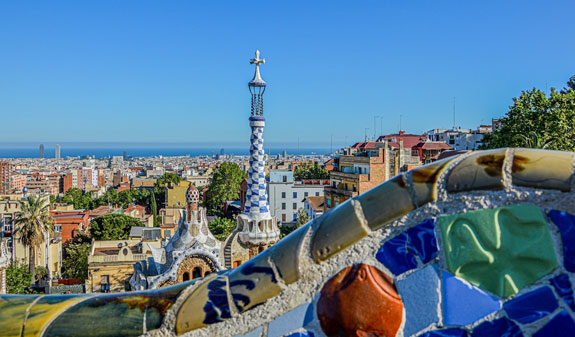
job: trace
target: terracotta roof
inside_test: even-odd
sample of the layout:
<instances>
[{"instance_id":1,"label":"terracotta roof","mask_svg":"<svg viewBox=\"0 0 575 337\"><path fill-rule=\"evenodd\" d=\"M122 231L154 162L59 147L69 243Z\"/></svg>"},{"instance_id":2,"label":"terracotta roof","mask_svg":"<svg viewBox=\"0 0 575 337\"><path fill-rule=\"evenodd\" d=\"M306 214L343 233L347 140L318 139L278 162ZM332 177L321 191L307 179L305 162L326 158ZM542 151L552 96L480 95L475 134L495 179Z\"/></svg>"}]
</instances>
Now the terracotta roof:
<instances>
[{"instance_id":1,"label":"terracotta roof","mask_svg":"<svg viewBox=\"0 0 575 337\"><path fill-rule=\"evenodd\" d=\"M440 142L424 141L426 142L421 142L413 147L413 148L432 149L446 149L444 150L452 149L452 147L444 142Z\"/></svg>"},{"instance_id":2,"label":"terracotta roof","mask_svg":"<svg viewBox=\"0 0 575 337\"><path fill-rule=\"evenodd\" d=\"M317 212L323 212L323 209L325 200L324 196L308 196L306 199L313 210Z\"/></svg>"}]
</instances>

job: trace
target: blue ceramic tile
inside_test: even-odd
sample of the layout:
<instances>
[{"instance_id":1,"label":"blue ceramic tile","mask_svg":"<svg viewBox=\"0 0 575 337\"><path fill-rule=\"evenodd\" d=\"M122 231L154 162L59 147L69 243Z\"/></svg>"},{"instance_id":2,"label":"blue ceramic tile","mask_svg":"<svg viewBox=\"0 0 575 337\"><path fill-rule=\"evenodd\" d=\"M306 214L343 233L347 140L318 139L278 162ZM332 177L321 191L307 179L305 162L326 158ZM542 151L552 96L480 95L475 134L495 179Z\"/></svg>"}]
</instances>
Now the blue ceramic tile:
<instances>
[{"instance_id":1,"label":"blue ceramic tile","mask_svg":"<svg viewBox=\"0 0 575 337\"><path fill-rule=\"evenodd\" d=\"M564 310L560 312L550 321L542 328L534 334L534 337L572 337L575 332L575 322L571 318L567 312Z\"/></svg>"},{"instance_id":2,"label":"blue ceramic tile","mask_svg":"<svg viewBox=\"0 0 575 337\"><path fill-rule=\"evenodd\" d=\"M259 327L249 332L244 335L236 335L232 337L261 337L263 329L263 327Z\"/></svg>"},{"instance_id":3,"label":"blue ceramic tile","mask_svg":"<svg viewBox=\"0 0 575 337\"><path fill-rule=\"evenodd\" d=\"M403 302L406 315L404 330L404 336L409 336L418 332L439 321L438 305L439 303L439 278L433 264L417 271L402 280L397 281L396 286Z\"/></svg>"},{"instance_id":4,"label":"blue ceramic tile","mask_svg":"<svg viewBox=\"0 0 575 337\"><path fill-rule=\"evenodd\" d=\"M575 216L567 213L554 210L551 210L548 214L552 221L556 224L560 231L563 245L564 265L567 270L571 272L575 272Z\"/></svg>"},{"instance_id":5,"label":"blue ceramic tile","mask_svg":"<svg viewBox=\"0 0 575 337\"><path fill-rule=\"evenodd\" d=\"M305 331L303 332L296 332L286 337L314 337L314 334L310 331ZM273 335L269 335L267 336L271 336Z\"/></svg>"},{"instance_id":6,"label":"blue ceramic tile","mask_svg":"<svg viewBox=\"0 0 575 337\"><path fill-rule=\"evenodd\" d=\"M450 329L438 330L436 330L430 331L423 334L419 335L419 337L464 337L468 335L466 331L461 329L453 328Z\"/></svg>"},{"instance_id":7,"label":"blue ceramic tile","mask_svg":"<svg viewBox=\"0 0 575 337\"><path fill-rule=\"evenodd\" d=\"M386 241L376 254L376 258L388 268L392 272L396 275L398 275L417 267L417 262L414 255L410 254L407 247L409 236L405 233L403 233L390 240Z\"/></svg>"},{"instance_id":8,"label":"blue ceramic tile","mask_svg":"<svg viewBox=\"0 0 575 337\"><path fill-rule=\"evenodd\" d=\"M516 324L509 320L505 318L495 320L491 321L487 321L477 326L473 331L471 335L473 337L491 337L495 336L510 337L522 337L523 335L520 329Z\"/></svg>"},{"instance_id":9,"label":"blue ceramic tile","mask_svg":"<svg viewBox=\"0 0 575 337\"><path fill-rule=\"evenodd\" d=\"M300 329L304 327L306 323L308 308L312 304L303 304L289 311L283 315L270 322L268 326L268 336L283 336L288 334L293 331Z\"/></svg>"},{"instance_id":10,"label":"blue ceramic tile","mask_svg":"<svg viewBox=\"0 0 575 337\"><path fill-rule=\"evenodd\" d=\"M409 237L408 246L409 252L414 251L420 258L423 263L426 263L437 257L438 253L437 242L434 231L435 221L432 219L428 219L407 231Z\"/></svg>"},{"instance_id":11,"label":"blue ceramic tile","mask_svg":"<svg viewBox=\"0 0 575 337\"><path fill-rule=\"evenodd\" d=\"M558 306L555 296L549 287L545 286L546 287L541 287L517 297L505 303L504 306L505 310L510 318L524 324L533 322L553 312Z\"/></svg>"},{"instance_id":12,"label":"blue ceramic tile","mask_svg":"<svg viewBox=\"0 0 575 337\"><path fill-rule=\"evenodd\" d=\"M314 312L315 312L313 304L309 304L303 320L303 326L305 327L309 324L313 322L314 318Z\"/></svg>"},{"instance_id":13,"label":"blue ceramic tile","mask_svg":"<svg viewBox=\"0 0 575 337\"><path fill-rule=\"evenodd\" d=\"M492 313L501 309L501 302L493 296L455 276L447 272L442 271L443 317L443 322L448 325L464 325L473 323Z\"/></svg>"},{"instance_id":14,"label":"blue ceramic tile","mask_svg":"<svg viewBox=\"0 0 575 337\"><path fill-rule=\"evenodd\" d=\"M575 300L572 289L572 285L567 274L562 274L555 277L550 280L551 285L555 288L556 291L567 305L571 308L571 310L575 311Z\"/></svg>"}]
</instances>

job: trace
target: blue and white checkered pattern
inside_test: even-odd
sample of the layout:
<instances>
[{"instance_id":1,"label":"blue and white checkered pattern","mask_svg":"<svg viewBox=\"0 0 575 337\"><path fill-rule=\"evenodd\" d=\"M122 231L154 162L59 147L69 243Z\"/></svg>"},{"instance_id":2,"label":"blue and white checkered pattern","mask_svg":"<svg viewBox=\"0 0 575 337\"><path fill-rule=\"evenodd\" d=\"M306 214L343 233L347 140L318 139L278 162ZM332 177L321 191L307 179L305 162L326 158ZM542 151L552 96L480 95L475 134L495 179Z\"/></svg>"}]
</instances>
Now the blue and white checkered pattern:
<instances>
[{"instance_id":1,"label":"blue and white checkered pattern","mask_svg":"<svg viewBox=\"0 0 575 337\"><path fill-rule=\"evenodd\" d=\"M248 188L246 196L246 203L244 211L245 214L254 213L269 213L269 207L267 195L265 173L265 164L263 142L263 127L252 126L250 154L250 166L248 172Z\"/></svg>"}]
</instances>

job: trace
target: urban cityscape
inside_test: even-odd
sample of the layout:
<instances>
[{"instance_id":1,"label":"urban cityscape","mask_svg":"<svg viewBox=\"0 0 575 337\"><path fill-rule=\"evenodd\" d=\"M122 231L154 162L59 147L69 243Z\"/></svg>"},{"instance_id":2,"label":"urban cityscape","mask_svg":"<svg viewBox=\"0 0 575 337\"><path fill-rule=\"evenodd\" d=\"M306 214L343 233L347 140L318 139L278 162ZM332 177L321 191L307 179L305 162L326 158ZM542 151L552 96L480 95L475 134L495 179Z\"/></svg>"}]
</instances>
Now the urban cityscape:
<instances>
[{"instance_id":1,"label":"urban cityscape","mask_svg":"<svg viewBox=\"0 0 575 337\"><path fill-rule=\"evenodd\" d=\"M0 136L0 336L349 336L569 336L575 327L575 237L572 228L575 224L575 65L571 57L549 66L549 88L545 71L534 66L534 79L509 80L505 91L473 94L494 96L481 106L453 84L448 93L439 74L437 88L411 88L414 103L392 103L397 111L370 106L379 100L404 99L408 94L371 88L378 84L353 51L340 52L366 74L355 74L341 68L341 78L329 72L310 72L309 61L319 68L335 66L334 60L317 61L323 52L314 47L296 52L269 37L255 39L240 61L219 46L213 59L202 57L205 67L183 77L206 91L193 97L207 100L181 116L167 113L183 102L170 102L165 111L146 111L146 105L161 104L145 96L128 118L113 109L97 117L88 105L71 121L62 105L32 115L29 124L45 123L44 135L37 125L17 130L9 126L21 124L18 113L31 107L6 96L3 114L4 134ZM309 97L326 93L316 86L343 86L346 82L357 107L341 106L343 92L333 93L334 103L315 102ZM366 18L388 10L404 16L401 7L370 4L332 9L337 17L360 10ZM290 57L303 64L302 72L278 70ZM473 4L460 8L470 20L482 16ZM280 20L278 5L256 10ZM439 102L427 96L416 97L418 89L442 96ZM279 35L284 24L261 19ZM217 70L217 62L231 62L237 70ZM342 25L370 25L359 16ZM133 76L134 85L144 92L143 77ZM187 11L218 10L179 4ZM176 9L163 24L182 19ZM571 35L575 30L573 20L562 23ZM367 46L367 51L382 55L390 51ZM168 73L175 74L168 58L162 60ZM470 81L457 78L457 69L445 75L455 81ZM537 18L536 7L528 7L525 14ZM355 41L342 33L341 40L353 46ZM155 16L153 5L140 15ZM209 109L210 102L225 111L220 113ZM476 85L483 86L492 79L481 78ZM108 92L110 104L120 97ZM21 15L25 8L6 8ZM90 33L110 37L113 32ZM323 8L309 7L317 15ZM159 89L168 100L174 97ZM303 16L306 25L314 19ZM319 74L330 78L313 80Z\"/></svg>"}]
</instances>

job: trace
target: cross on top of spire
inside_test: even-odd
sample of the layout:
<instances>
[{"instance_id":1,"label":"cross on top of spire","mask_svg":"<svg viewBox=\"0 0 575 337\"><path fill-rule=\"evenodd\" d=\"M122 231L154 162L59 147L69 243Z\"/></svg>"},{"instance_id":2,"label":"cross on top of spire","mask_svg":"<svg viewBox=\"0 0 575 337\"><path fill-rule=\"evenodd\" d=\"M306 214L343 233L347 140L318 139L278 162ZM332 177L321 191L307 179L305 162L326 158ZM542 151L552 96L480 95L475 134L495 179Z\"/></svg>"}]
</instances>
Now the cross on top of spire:
<instances>
[{"instance_id":1,"label":"cross on top of spire","mask_svg":"<svg viewBox=\"0 0 575 337\"><path fill-rule=\"evenodd\" d=\"M254 59L250 59L250 64L255 64L256 66L254 77L249 83L248 85L251 86L263 87L266 86L266 82L261 78L259 67L260 64L265 64L265 59L260 59L260 51L256 50Z\"/></svg>"}]
</instances>

